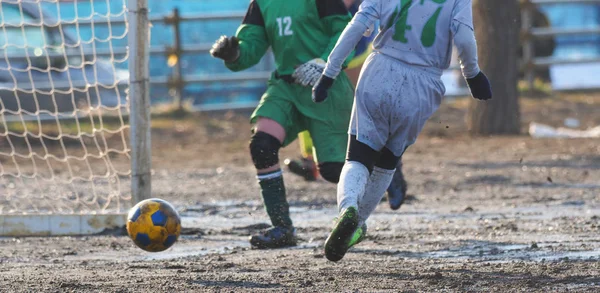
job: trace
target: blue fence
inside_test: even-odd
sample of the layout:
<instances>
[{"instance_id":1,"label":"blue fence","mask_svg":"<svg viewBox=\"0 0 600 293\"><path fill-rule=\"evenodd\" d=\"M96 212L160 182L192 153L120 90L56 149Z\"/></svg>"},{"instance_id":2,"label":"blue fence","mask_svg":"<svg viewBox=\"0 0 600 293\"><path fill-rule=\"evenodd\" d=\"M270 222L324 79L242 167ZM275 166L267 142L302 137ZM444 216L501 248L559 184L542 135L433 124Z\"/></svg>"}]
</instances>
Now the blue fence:
<instances>
[{"instance_id":1,"label":"blue fence","mask_svg":"<svg viewBox=\"0 0 600 293\"><path fill-rule=\"evenodd\" d=\"M542 6L541 9L548 17L552 26L558 28L592 28L600 26L600 5L563 4L563 5ZM560 36L556 38L557 47L554 53L554 57L596 57L600 56L600 35L580 35L578 36Z\"/></svg>"},{"instance_id":2,"label":"blue fence","mask_svg":"<svg viewBox=\"0 0 600 293\"><path fill-rule=\"evenodd\" d=\"M206 84L190 84L185 86L182 95L184 99L192 100L194 105L205 105L238 102L243 104L258 100L264 91L266 83L258 81L250 81L246 82L217 82ZM227 0L189 1L183 0L167 1L155 0L149 2L151 16L162 16L170 14L175 8L179 8L182 15L205 14L236 11L235 12L245 11L249 2L245 0ZM220 36L234 34L240 24L240 20L215 20L212 21L182 22L180 26L182 45L210 44ZM212 58L209 54L185 53L181 56L182 76L198 76L216 74L227 74L231 73L223 66L222 61ZM153 25L151 46L172 46L174 38L172 26L160 23ZM169 70L164 65L168 62L165 56L156 56L150 67L150 76L162 76L169 75ZM160 97L170 97L167 87L152 87L152 95L156 100ZM268 62L263 62L248 71L259 71L270 70Z\"/></svg>"}]
</instances>

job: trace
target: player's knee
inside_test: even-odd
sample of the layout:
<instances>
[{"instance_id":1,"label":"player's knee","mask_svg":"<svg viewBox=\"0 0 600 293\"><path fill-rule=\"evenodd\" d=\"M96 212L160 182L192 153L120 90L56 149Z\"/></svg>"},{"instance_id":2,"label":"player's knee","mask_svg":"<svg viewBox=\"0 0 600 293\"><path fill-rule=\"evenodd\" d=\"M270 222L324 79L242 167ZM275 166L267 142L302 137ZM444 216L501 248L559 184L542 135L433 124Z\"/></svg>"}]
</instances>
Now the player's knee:
<instances>
[{"instance_id":1,"label":"player's knee","mask_svg":"<svg viewBox=\"0 0 600 293\"><path fill-rule=\"evenodd\" d=\"M369 171L371 173L380 153L373 149L369 146L357 140L356 135L351 135L349 141L347 156L346 160L358 162L364 165Z\"/></svg>"},{"instance_id":2,"label":"player's knee","mask_svg":"<svg viewBox=\"0 0 600 293\"><path fill-rule=\"evenodd\" d=\"M268 168L273 166L279 163L278 152L281 147L281 143L278 139L271 135L267 133L258 131L251 137L250 144L250 151L253 162L255 167L259 170Z\"/></svg>"},{"instance_id":3,"label":"player's knee","mask_svg":"<svg viewBox=\"0 0 600 293\"><path fill-rule=\"evenodd\" d=\"M380 156L376 164L374 165L380 168L388 170L392 170L396 169L399 164L401 167L400 158L400 157L395 155L392 151L387 148L384 147L381 152Z\"/></svg>"},{"instance_id":4,"label":"player's knee","mask_svg":"<svg viewBox=\"0 0 600 293\"><path fill-rule=\"evenodd\" d=\"M344 165L344 163L342 162L327 162L319 164L319 171L321 175L321 177L327 181L334 183L338 183L339 181L341 172Z\"/></svg>"}]
</instances>

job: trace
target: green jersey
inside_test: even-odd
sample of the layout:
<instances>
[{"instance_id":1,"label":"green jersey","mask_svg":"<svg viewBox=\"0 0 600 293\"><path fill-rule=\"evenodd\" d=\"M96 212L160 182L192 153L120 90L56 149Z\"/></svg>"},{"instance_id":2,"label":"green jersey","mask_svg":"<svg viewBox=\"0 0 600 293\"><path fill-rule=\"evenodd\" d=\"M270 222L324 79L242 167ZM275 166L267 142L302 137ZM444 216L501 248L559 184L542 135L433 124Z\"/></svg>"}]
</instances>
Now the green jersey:
<instances>
[{"instance_id":1,"label":"green jersey","mask_svg":"<svg viewBox=\"0 0 600 293\"><path fill-rule=\"evenodd\" d=\"M240 56L237 61L224 63L231 71L240 71L253 66L259 62L270 46L274 54L278 74L283 75L292 74L297 66L316 58L327 59L342 32L351 19L351 17L342 0L251 0L247 13L236 34L239 40L240 50ZM352 59L351 55L346 62Z\"/></svg>"}]
</instances>

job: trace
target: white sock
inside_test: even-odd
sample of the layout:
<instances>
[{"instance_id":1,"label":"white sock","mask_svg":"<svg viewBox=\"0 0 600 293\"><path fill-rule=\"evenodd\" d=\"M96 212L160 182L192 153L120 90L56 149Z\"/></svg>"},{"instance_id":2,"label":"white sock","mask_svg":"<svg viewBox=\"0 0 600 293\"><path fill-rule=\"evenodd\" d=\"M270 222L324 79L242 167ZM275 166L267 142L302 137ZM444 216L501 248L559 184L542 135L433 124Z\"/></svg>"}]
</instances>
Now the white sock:
<instances>
[{"instance_id":1,"label":"white sock","mask_svg":"<svg viewBox=\"0 0 600 293\"><path fill-rule=\"evenodd\" d=\"M347 161L342 169L340 176L340 180L337 187L337 197L338 207L340 212L350 207L354 207L358 209L358 199L362 197L365 191L365 189L369 176L369 171L363 164L353 161Z\"/></svg>"},{"instance_id":2,"label":"white sock","mask_svg":"<svg viewBox=\"0 0 600 293\"><path fill-rule=\"evenodd\" d=\"M366 186L363 196L359 198L358 203L359 222L359 226L363 225L376 208L380 202L391 182L392 181L395 170L388 170L376 167L375 166Z\"/></svg>"}]
</instances>

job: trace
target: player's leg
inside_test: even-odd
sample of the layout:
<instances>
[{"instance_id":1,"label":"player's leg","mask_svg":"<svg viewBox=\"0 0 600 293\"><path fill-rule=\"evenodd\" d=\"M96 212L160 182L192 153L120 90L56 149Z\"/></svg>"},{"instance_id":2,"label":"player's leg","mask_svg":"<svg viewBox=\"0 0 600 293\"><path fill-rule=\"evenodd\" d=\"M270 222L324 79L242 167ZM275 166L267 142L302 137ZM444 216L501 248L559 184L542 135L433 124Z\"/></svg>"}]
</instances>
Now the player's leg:
<instances>
[{"instance_id":1,"label":"player's leg","mask_svg":"<svg viewBox=\"0 0 600 293\"><path fill-rule=\"evenodd\" d=\"M364 195L370 175L379 156L379 152L385 145L387 138L386 110L381 111L381 100L385 95L362 90L362 80L359 85L354 103L350 125L350 133L346 161L342 170L337 192L339 214L337 223L325 243L325 253L328 260L336 261L342 258L351 245L356 243L354 235L363 230L363 227L359 226L359 201ZM320 158L318 141L314 140L318 158Z\"/></svg>"},{"instance_id":2,"label":"player's leg","mask_svg":"<svg viewBox=\"0 0 600 293\"><path fill-rule=\"evenodd\" d=\"M364 63L373 50L371 42L373 38L365 36L357 46L356 54L353 60L349 64L345 71L354 86L358 85L358 81ZM389 205L392 210L398 210L403 203L406 196L407 188L407 183L404 178L402 170L402 161L400 160L396 168L392 181L387 189L388 201Z\"/></svg>"},{"instance_id":3,"label":"player's leg","mask_svg":"<svg viewBox=\"0 0 600 293\"><path fill-rule=\"evenodd\" d=\"M402 161L400 160L396 168L392 181L387 189L388 202L391 209L396 211L402 205L406 196L407 188L407 183L404 178L402 170ZM361 42L365 41L367 44L363 46L363 51L359 54L358 50L356 56L350 63L345 71L353 84L357 85L360 74L362 70L362 67L367 57L373 51L370 39L365 37Z\"/></svg>"},{"instance_id":4,"label":"player's leg","mask_svg":"<svg viewBox=\"0 0 600 293\"><path fill-rule=\"evenodd\" d=\"M358 213L358 221L357 228L353 234L347 246L348 249L358 244L366 237L367 229L366 220L375 209L385 194L385 191L392 181L400 158L395 156L389 149L385 148L377 155L376 164L372 165L374 158L363 158L370 153L372 149L364 144L356 141L356 136L351 136L350 143L351 146L348 151L348 161L362 161L365 166L371 171L369 175L364 189L356 189L355 185L348 189L354 189L358 195L347 195L352 193L345 190L342 192L346 198L340 201L347 201L354 203L356 198ZM343 175L340 184L347 181ZM338 198L340 195L340 191L338 188Z\"/></svg>"},{"instance_id":5,"label":"player's leg","mask_svg":"<svg viewBox=\"0 0 600 293\"><path fill-rule=\"evenodd\" d=\"M304 131L298 134L298 139L300 148L301 156L299 159L286 159L284 162L290 172L299 176L301 176L307 181L314 181L318 178L319 172L313 154L313 144L311 136L308 131Z\"/></svg>"},{"instance_id":6,"label":"player's leg","mask_svg":"<svg viewBox=\"0 0 600 293\"><path fill-rule=\"evenodd\" d=\"M392 179L392 181L387 189L387 195L388 203L391 209L395 210L399 209L404 202L407 192L408 185L404 177L403 172L403 165L401 157L396 167L396 170Z\"/></svg>"},{"instance_id":7,"label":"player's leg","mask_svg":"<svg viewBox=\"0 0 600 293\"><path fill-rule=\"evenodd\" d=\"M392 181L397 165L400 160L400 158L387 148L384 148L381 152L380 156L372 171L365 189L364 196L359 199L358 208L359 206L359 226L365 225L368 218L377 207L385 193L386 189Z\"/></svg>"},{"instance_id":8,"label":"player's leg","mask_svg":"<svg viewBox=\"0 0 600 293\"><path fill-rule=\"evenodd\" d=\"M291 94L285 84L273 82L261 100L260 104L252 115L252 122L255 123L253 134L250 143L250 153L257 172L257 178L260 186L263 203L272 223L273 227L262 234L250 236L250 241L252 246L260 248L274 248L296 245L295 232L289 212L289 205L286 198L286 192L279 160L279 149L288 144L297 136L292 123L297 115L292 103L285 99L286 94Z\"/></svg>"},{"instance_id":9,"label":"player's leg","mask_svg":"<svg viewBox=\"0 0 600 293\"><path fill-rule=\"evenodd\" d=\"M285 187L278 157L279 151L284 141L286 133L284 127L277 122L271 119L263 117L259 117L256 122L254 133L250 142L250 150L252 159L257 171L257 178L261 189L261 193L265 208L270 218L273 228L263 234L251 236L250 241L252 246L260 248L268 248L281 247L295 245L294 229L289 212L289 205L286 199Z\"/></svg>"},{"instance_id":10,"label":"player's leg","mask_svg":"<svg viewBox=\"0 0 600 293\"><path fill-rule=\"evenodd\" d=\"M368 145L357 140L355 135L351 135L349 141L347 156L347 160L342 170L337 190L337 194L339 214L336 224L326 241L325 246L325 254L328 259L332 261L337 261L343 258L348 249L362 240L366 232L366 227L359 223L360 208L359 201L365 194L366 189L368 185L370 175L379 156L379 152Z\"/></svg>"}]
</instances>

